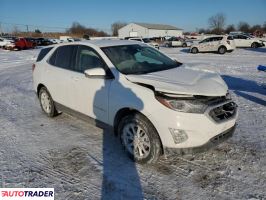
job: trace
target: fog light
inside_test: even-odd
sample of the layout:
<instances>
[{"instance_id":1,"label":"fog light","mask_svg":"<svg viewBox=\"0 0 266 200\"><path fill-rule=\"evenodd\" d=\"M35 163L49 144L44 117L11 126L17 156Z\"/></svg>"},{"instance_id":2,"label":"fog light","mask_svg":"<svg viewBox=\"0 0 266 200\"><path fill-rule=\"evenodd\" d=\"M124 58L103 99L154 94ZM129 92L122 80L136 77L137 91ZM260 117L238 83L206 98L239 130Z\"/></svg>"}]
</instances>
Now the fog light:
<instances>
[{"instance_id":1,"label":"fog light","mask_svg":"<svg viewBox=\"0 0 266 200\"><path fill-rule=\"evenodd\" d=\"M171 128L169 128L169 130L172 136L175 143L176 144L182 143L183 142L187 140L188 138L188 136L184 130L177 129Z\"/></svg>"}]
</instances>

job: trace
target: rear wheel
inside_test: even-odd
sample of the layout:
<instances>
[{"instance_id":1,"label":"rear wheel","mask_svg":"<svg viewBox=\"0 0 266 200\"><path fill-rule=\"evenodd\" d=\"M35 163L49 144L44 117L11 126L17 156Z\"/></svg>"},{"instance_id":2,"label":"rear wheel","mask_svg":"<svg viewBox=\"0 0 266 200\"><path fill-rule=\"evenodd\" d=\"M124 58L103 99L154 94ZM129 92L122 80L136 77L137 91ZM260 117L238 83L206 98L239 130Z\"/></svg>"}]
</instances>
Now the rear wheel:
<instances>
[{"instance_id":1,"label":"rear wheel","mask_svg":"<svg viewBox=\"0 0 266 200\"><path fill-rule=\"evenodd\" d=\"M226 48L224 46L220 46L222 47L219 47L218 52L220 54L225 54L226 52Z\"/></svg>"},{"instance_id":2,"label":"rear wheel","mask_svg":"<svg viewBox=\"0 0 266 200\"><path fill-rule=\"evenodd\" d=\"M198 53L198 49L195 47L194 46L191 50L191 53L195 54Z\"/></svg>"},{"instance_id":3,"label":"rear wheel","mask_svg":"<svg viewBox=\"0 0 266 200\"><path fill-rule=\"evenodd\" d=\"M159 136L155 128L147 118L142 115L138 113L134 113L129 115L122 118L118 126L118 132L121 138L121 141L129 157L133 160L139 163L155 163L158 159L162 152L161 144Z\"/></svg>"},{"instance_id":4,"label":"rear wheel","mask_svg":"<svg viewBox=\"0 0 266 200\"><path fill-rule=\"evenodd\" d=\"M258 44L255 42L254 41L251 45L251 48L258 48Z\"/></svg>"},{"instance_id":5,"label":"rear wheel","mask_svg":"<svg viewBox=\"0 0 266 200\"><path fill-rule=\"evenodd\" d=\"M184 43L183 42L182 47L187 47L187 45L188 44Z\"/></svg>"},{"instance_id":6,"label":"rear wheel","mask_svg":"<svg viewBox=\"0 0 266 200\"><path fill-rule=\"evenodd\" d=\"M39 92L39 99L42 110L45 112L48 117L52 117L56 116L57 113L54 102L50 94L46 88L44 87L42 87Z\"/></svg>"}]
</instances>

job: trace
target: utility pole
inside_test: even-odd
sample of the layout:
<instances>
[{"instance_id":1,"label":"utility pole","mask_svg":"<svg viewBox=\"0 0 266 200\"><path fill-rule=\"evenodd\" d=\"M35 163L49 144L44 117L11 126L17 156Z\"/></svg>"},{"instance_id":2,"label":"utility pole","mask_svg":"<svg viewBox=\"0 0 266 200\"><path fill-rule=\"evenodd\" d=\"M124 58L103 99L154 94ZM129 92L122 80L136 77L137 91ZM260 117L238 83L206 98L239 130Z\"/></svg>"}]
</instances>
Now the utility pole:
<instances>
[{"instance_id":1,"label":"utility pole","mask_svg":"<svg viewBox=\"0 0 266 200\"><path fill-rule=\"evenodd\" d=\"M29 28L27 24L26 27L27 32L29 32Z\"/></svg>"}]
</instances>

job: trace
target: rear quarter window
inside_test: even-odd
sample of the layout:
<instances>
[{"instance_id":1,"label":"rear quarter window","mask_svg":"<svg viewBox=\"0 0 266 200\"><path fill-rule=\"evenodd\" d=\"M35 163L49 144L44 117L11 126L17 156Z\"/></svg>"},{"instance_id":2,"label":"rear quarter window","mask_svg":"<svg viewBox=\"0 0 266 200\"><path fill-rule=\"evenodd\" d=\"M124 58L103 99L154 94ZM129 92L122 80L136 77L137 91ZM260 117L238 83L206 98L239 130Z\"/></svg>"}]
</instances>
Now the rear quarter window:
<instances>
[{"instance_id":1,"label":"rear quarter window","mask_svg":"<svg viewBox=\"0 0 266 200\"><path fill-rule=\"evenodd\" d=\"M42 60L50 51L52 48L52 47L48 48L45 48L41 50L38 56L36 61L38 62Z\"/></svg>"}]
</instances>

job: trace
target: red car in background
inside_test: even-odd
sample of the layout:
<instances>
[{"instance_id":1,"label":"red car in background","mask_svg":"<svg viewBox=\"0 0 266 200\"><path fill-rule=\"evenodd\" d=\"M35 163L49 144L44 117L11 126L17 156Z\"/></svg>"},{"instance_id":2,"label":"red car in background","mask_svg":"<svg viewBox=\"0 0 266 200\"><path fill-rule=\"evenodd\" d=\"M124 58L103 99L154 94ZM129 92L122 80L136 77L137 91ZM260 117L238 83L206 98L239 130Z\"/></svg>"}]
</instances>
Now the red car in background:
<instances>
[{"instance_id":1,"label":"red car in background","mask_svg":"<svg viewBox=\"0 0 266 200\"><path fill-rule=\"evenodd\" d=\"M36 45L34 42L27 38L16 38L15 41L15 49L21 50L23 49L27 49L34 48Z\"/></svg>"}]
</instances>

